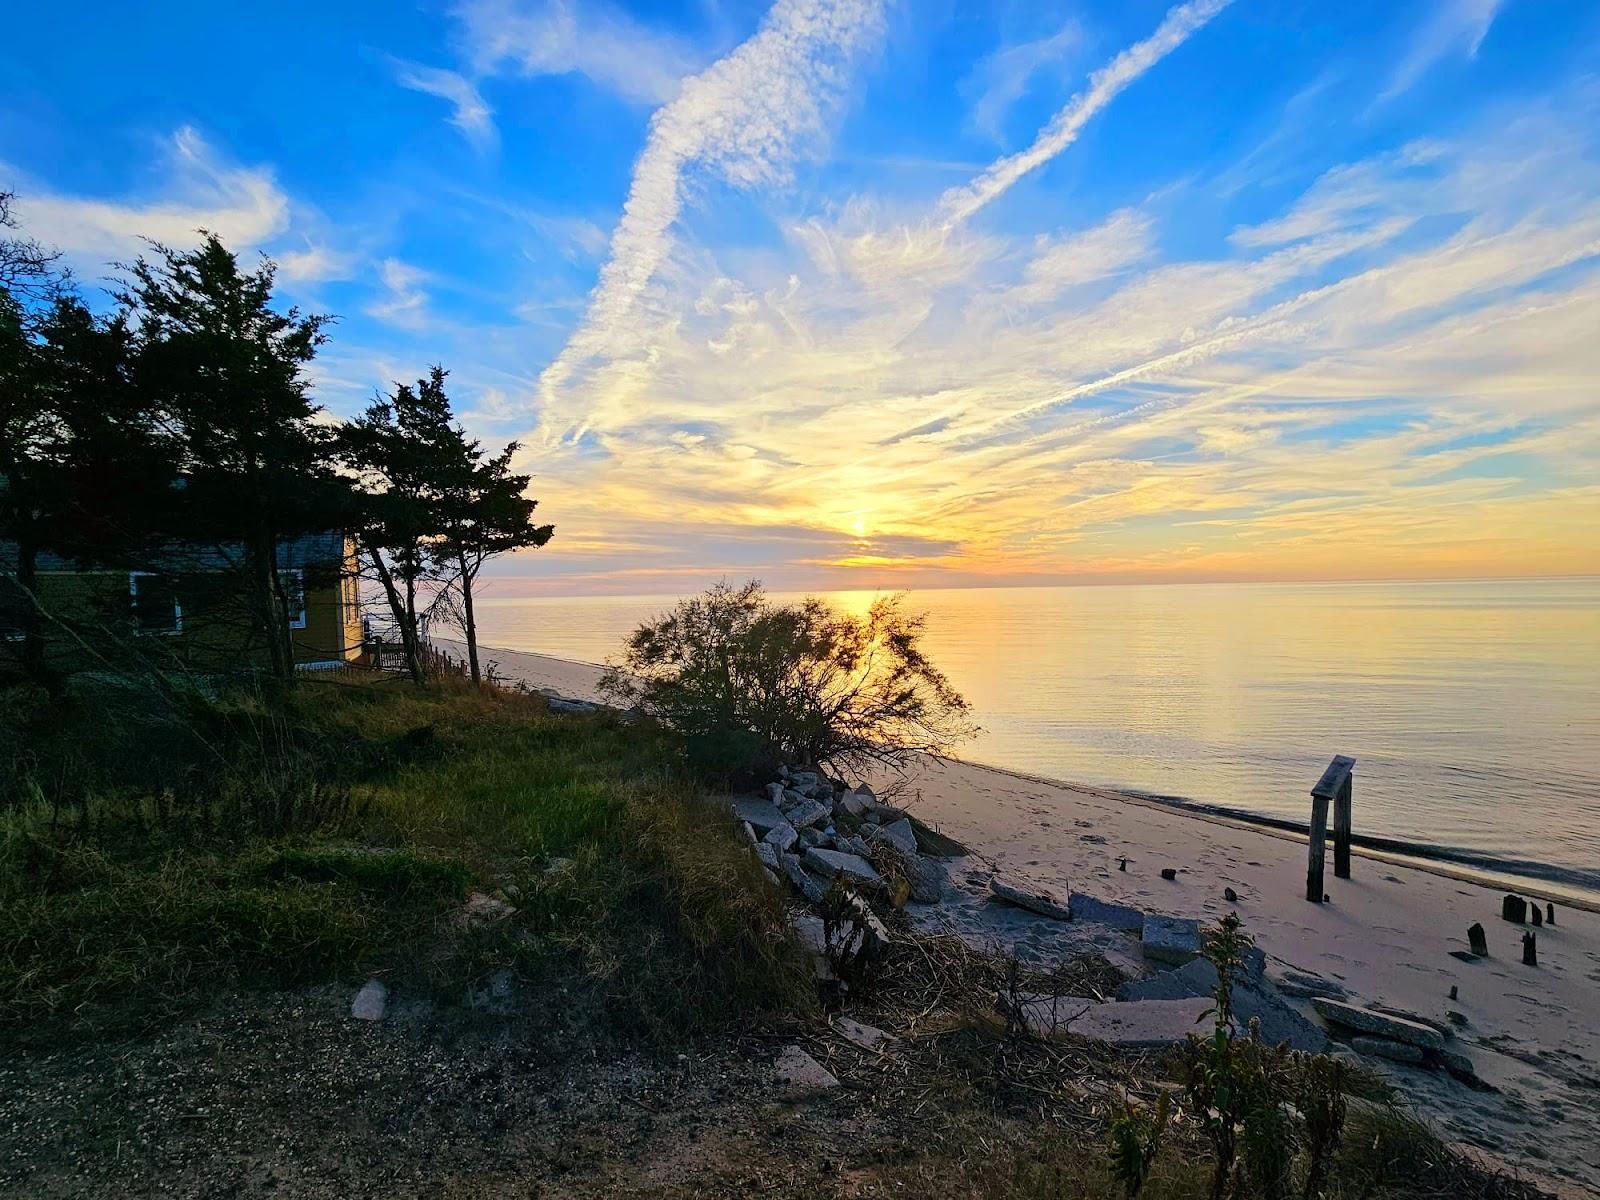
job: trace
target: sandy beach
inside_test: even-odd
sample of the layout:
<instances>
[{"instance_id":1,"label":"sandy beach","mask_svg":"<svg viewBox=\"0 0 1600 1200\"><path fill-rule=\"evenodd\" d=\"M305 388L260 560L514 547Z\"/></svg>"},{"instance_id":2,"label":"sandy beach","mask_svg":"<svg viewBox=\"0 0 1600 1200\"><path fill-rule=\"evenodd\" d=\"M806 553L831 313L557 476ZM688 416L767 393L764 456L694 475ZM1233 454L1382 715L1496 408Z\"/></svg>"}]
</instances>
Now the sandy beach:
<instances>
[{"instance_id":1,"label":"sandy beach","mask_svg":"<svg viewBox=\"0 0 1600 1200\"><path fill-rule=\"evenodd\" d=\"M1065 894L1072 890L1157 913L1209 920L1235 908L1268 958L1269 977L1325 980L1355 1001L1407 1010L1443 1022L1449 1010L1467 1017L1456 1041L1494 1090L1473 1090L1443 1073L1382 1062L1381 1070L1452 1137L1530 1173L1567 1183L1575 1195L1600 1193L1600 1145L1594 1135L1600 1091L1600 915L1557 903L1555 924L1538 930L1538 967L1521 965L1521 928L1500 919L1502 889L1456 868L1427 869L1357 852L1350 881L1328 877L1329 903L1317 905L1303 899L1307 855L1303 837L1204 816L1117 792L1042 780L972 763L924 761L894 789L894 801L972 848L973 856L951 864L952 893L939 905L912 906L919 925L951 929L978 942L1060 948L1088 942L1131 970L1142 970L1136 939L1103 926L1071 927L991 902L985 882L994 869ZM574 699L597 699L599 667L525 652L486 650L503 677ZM1467 949L1467 928L1478 921L1487 929L1490 958L1468 963L1450 955ZM459 643L434 639L447 652L460 654ZM1172 882L1160 878L1163 867L1177 870ZM1309 1000L1291 1000L1310 1015Z\"/></svg>"}]
</instances>

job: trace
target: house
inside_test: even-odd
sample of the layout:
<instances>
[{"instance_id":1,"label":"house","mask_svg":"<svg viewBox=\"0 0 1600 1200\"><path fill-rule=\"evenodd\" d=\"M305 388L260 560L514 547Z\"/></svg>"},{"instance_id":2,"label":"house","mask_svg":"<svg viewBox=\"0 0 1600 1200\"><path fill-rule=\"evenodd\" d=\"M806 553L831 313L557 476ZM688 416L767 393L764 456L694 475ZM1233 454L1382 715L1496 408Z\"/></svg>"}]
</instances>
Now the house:
<instances>
[{"instance_id":1,"label":"house","mask_svg":"<svg viewBox=\"0 0 1600 1200\"><path fill-rule=\"evenodd\" d=\"M265 663L267 647L243 600L242 556L236 548L172 546L150 555L134 569L96 565L42 553L36 565L38 601L47 618L44 625L47 658L60 666L86 660L117 646L138 648L154 659L202 671L227 671ZM291 642L296 665L307 669L343 665L361 654L363 633L355 540L340 532L328 532L287 540L278 547L278 573L289 601ZM25 600L16 581L16 546L0 541L0 642L20 642Z\"/></svg>"}]
</instances>

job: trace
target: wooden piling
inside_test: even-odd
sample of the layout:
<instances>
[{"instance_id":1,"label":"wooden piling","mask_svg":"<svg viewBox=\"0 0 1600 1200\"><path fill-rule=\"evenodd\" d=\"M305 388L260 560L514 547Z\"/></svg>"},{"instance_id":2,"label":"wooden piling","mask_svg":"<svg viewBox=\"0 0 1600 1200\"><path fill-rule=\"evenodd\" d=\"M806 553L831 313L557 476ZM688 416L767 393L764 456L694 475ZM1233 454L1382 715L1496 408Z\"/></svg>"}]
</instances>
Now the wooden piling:
<instances>
[{"instance_id":1,"label":"wooden piling","mask_svg":"<svg viewBox=\"0 0 1600 1200\"><path fill-rule=\"evenodd\" d=\"M1352 786L1351 781L1355 759L1336 754L1311 792L1313 804L1309 834L1309 858L1306 895L1308 900L1321 904L1324 898L1324 864L1326 849L1328 811L1330 803L1335 804L1335 875L1341 878L1349 878L1349 852Z\"/></svg>"},{"instance_id":2,"label":"wooden piling","mask_svg":"<svg viewBox=\"0 0 1600 1200\"><path fill-rule=\"evenodd\" d=\"M1321 904L1324 899L1324 863L1326 847L1326 830L1328 811L1328 797L1314 793L1309 834L1309 853L1306 892L1306 900Z\"/></svg>"},{"instance_id":3,"label":"wooden piling","mask_svg":"<svg viewBox=\"0 0 1600 1200\"><path fill-rule=\"evenodd\" d=\"M1351 875L1351 846L1353 783L1353 770L1345 779L1334 801L1334 873L1337 878L1349 879Z\"/></svg>"}]
</instances>

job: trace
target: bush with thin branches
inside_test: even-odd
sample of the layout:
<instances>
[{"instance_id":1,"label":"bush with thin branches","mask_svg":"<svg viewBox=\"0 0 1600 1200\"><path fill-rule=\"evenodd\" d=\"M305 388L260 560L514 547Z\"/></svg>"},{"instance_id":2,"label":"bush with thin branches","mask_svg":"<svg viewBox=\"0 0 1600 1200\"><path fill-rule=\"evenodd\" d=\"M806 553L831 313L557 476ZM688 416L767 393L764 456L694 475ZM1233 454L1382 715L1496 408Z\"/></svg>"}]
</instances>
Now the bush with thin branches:
<instances>
[{"instance_id":1,"label":"bush with thin branches","mask_svg":"<svg viewBox=\"0 0 1600 1200\"><path fill-rule=\"evenodd\" d=\"M692 761L708 774L731 779L757 778L782 763L824 766L842 775L875 764L901 770L915 753L942 754L977 731L968 718L968 704L923 652L924 618L906 611L901 595L880 597L861 615L840 612L816 597L789 604L770 600L757 580L736 588L724 582L637 629L627 641L622 661L610 669L601 687L624 704L637 707L683 735Z\"/></svg>"}]
</instances>

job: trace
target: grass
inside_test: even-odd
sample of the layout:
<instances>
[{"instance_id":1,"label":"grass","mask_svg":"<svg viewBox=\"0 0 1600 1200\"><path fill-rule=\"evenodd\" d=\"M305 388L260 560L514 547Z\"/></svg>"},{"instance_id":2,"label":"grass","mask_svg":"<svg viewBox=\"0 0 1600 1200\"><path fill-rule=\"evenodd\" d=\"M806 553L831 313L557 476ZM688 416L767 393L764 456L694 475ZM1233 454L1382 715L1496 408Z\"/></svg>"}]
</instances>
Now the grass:
<instances>
[{"instance_id":1,"label":"grass","mask_svg":"<svg viewBox=\"0 0 1600 1200\"><path fill-rule=\"evenodd\" d=\"M36 707L0 733L0 749L19 746L0 806L0 1036L56 1047L64 1033L87 1038L145 1030L231 989L357 981L374 972L448 1009L494 972L510 970L532 994L530 1008L547 1027L582 1020L601 1032L660 1045L807 1013L817 1002L805 957L791 942L779 892L767 885L726 810L699 795L672 744L651 728L610 717L551 717L537 698L443 682L423 690L372 677L311 677L285 696L187 697L178 711L125 726L114 709L56 715ZM1086 1081L1154 1086L1160 1063L1124 1064L1076 1047L1006 1038L991 1018L904 1042L895 1059L905 1077L878 1081L885 1110L938 1112L943 1134L881 1167L886 1191L1010 1200L1122 1196L1107 1161L1103 1091L1077 1087L1077 1099L1052 1114L1040 1101ZM1384 1103L1355 1104L1324 1198L1451 1197L1513 1200L1533 1193L1448 1151L1429 1128ZM905 939L872 995L854 997L855 1012L891 1027L907 1014L990 1013L1007 964L950 939ZM1142 1196L1164 1200L1210 1195L1209 1153L1190 1113L1163 1150ZM504 922L464 928L457 915L472 890L496 893L517 910ZM1069 962L1057 982L1068 992L1111 990L1104 962ZM29 738L30 720L55 722L49 738Z\"/></svg>"},{"instance_id":2,"label":"grass","mask_svg":"<svg viewBox=\"0 0 1600 1200\"><path fill-rule=\"evenodd\" d=\"M443 682L421 691L380 679L309 678L286 697L230 696L211 701L164 745L198 746L202 770L170 772L184 787L155 790L143 763L123 776L98 768L88 789L69 767L34 757L0 815L0 1030L45 1022L96 1033L161 1019L220 989L354 979L372 971L419 975L438 994L458 992L489 959L510 964L531 984L582 985L612 1026L664 1041L712 1031L729 1022L806 1006L807 980L786 932L780 902L737 843L733 822L700 800L667 741L612 718L552 717L539 699ZM505 929L468 937L449 918L471 888L512 897L518 912ZM80 711L77 731L85 762L115 763L116 753L80 740L101 737L125 755L129 740L113 719L101 735ZM65 799L48 793L52 778L73 778L79 790ZM211 769L222 758L247 764L240 770Z\"/></svg>"}]
</instances>

